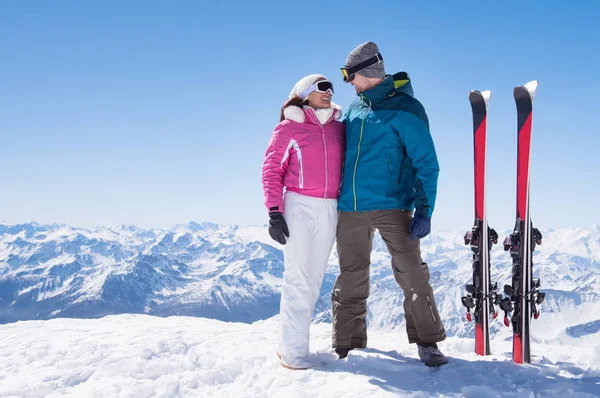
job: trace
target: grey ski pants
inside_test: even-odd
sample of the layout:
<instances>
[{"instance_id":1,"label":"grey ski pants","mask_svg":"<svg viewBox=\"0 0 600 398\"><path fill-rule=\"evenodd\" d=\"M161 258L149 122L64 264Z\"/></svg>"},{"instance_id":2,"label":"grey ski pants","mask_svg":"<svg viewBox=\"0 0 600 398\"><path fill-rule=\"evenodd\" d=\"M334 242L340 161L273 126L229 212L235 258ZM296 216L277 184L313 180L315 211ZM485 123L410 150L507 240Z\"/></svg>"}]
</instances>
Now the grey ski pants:
<instances>
[{"instance_id":1,"label":"grey ski pants","mask_svg":"<svg viewBox=\"0 0 600 398\"><path fill-rule=\"evenodd\" d=\"M430 276L427 264L422 260L419 239L411 240L409 230L413 212L401 210L383 210L363 212L340 212L337 229L337 249L339 258L340 272L335 283L332 294L333 328L333 348L364 348L367 343L367 300L370 288L370 256L375 228L379 231L392 258L391 263L396 281L404 293L404 306L407 334L410 343L432 343L444 340L446 336L434 298L433 291L429 282Z\"/></svg>"}]
</instances>

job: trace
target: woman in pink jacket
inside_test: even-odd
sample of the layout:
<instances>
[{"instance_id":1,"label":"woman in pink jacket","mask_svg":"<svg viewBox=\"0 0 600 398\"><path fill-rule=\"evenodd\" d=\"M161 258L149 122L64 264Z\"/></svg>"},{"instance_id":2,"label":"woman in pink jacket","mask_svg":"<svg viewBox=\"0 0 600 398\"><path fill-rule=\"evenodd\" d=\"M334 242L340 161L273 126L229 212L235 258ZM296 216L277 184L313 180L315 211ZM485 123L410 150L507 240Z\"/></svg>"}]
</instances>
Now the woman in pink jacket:
<instances>
[{"instance_id":1,"label":"woman in pink jacket","mask_svg":"<svg viewBox=\"0 0 600 398\"><path fill-rule=\"evenodd\" d=\"M310 367L309 354L309 330L312 316L319 293L336 233L337 219L337 201L339 194L345 145L345 135L344 124L339 121L342 113L340 107L332 103L333 85L323 75L313 74L303 78L292 89L289 100L282 107L280 121L274 131L266 153L262 171L262 180L266 206L270 217L269 233L272 238L283 245L284 267L280 312L280 341L278 351L282 366L292 369L306 369Z\"/></svg>"}]
</instances>

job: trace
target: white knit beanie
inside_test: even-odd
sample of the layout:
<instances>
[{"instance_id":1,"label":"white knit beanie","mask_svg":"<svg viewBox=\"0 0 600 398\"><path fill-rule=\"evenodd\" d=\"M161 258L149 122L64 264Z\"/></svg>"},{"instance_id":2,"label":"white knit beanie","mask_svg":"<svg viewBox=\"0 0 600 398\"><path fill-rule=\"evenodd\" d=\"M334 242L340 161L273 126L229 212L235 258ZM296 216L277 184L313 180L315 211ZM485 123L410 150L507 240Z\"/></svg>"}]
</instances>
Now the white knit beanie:
<instances>
[{"instance_id":1,"label":"white knit beanie","mask_svg":"<svg viewBox=\"0 0 600 398\"><path fill-rule=\"evenodd\" d=\"M296 83L289 94L289 99L295 96L299 96L307 89L319 79L326 79L325 75L317 74L312 74L304 77Z\"/></svg>"}]
</instances>

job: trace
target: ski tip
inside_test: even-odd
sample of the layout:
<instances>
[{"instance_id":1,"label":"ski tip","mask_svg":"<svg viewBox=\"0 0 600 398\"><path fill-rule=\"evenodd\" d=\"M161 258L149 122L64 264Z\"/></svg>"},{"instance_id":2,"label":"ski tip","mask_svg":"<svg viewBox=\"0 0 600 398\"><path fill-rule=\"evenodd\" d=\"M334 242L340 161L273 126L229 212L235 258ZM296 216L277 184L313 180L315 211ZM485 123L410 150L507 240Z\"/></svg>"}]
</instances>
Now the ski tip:
<instances>
[{"instance_id":1,"label":"ski tip","mask_svg":"<svg viewBox=\"0 0 600 398\"><path fill-rule=\"evenodd\" d=\"M537 80L533 80L521 86L519 86L515 87L515 91L521 88L525 89L530 95L533 98L537 89L538 85L538 81Z\"/></svg>"},{"instance_id":2,"label":"ski tip","mask_svg":"<svg viewBox=\"0 0 600 398\"><path fill-rule=\"evenodd\" d=\"M490 90L486 90L486 91L481 92L481 94L483 97L486 103L488 103L490 99L491 95L492 94Z\"/></svg>"},{"instance_id":3,"label":"ski tip","mask_svg":"<svg viewBox=\"0 0 600 398\"><path fill-rule=\"evenodd\" d=\"M469 98L472 102L475 98L482 98L485 102L486 106L489 102L489 100L491 96L491 91L489 90L483 91L475 90L471 90L469 93Z\"/></svg>"},{"instance_id":4,"label":"ski tip","mask_svg":"<svg viewBox=\"0 0 600 398\"><path fill-rule=\"evenodd\" d=\"M538 81L536 79L525 84L524 86L529 92L533 94L536 90L538 85Z\"/></svg>"}]
</instances>

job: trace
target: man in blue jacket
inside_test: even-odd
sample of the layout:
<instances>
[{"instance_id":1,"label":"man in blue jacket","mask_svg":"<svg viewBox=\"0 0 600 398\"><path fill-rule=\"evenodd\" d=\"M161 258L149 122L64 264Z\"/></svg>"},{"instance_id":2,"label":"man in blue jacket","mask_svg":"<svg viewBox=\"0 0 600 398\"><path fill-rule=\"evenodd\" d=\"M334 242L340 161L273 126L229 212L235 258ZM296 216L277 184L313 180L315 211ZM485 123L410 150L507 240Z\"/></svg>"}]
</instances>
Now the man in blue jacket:
<instances>
[{"instance_id":1,"label":"man in blue jacket","mask_svg":"<svg viewBox=\"0 0 600 398\"><path fill-rule=\"evenodd\" d=\"M366 319L369 290L370 255L375 228L379 231L392 258L391 263L395 278L404 293L404 307L408 342L418 344L419 357L429 366L438 366L448 361L435 344L445 339L445 330L440 318L429 281L429 270L420 253L420 239L428 235L436 196L439 167L426 113L420 102L414 98L408 74L403 71L392 76L385 73L383 59L375 43L368 41L355 48L349 55L342 71L345 81L353 85L358 96L351 104L344 118L346 126L346 149L343 176L338 208L340 212L337 231L337 247L340 265L340 272L332 292L333 316L333 345L340 358L345 358L351 349L367 347Z\"/></svg>"}]
</instances>

